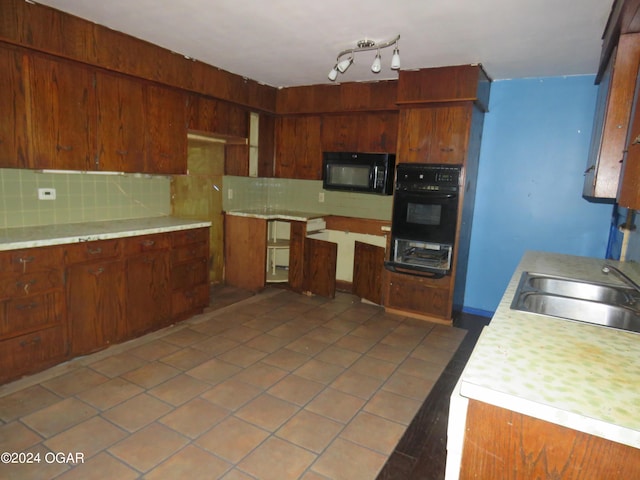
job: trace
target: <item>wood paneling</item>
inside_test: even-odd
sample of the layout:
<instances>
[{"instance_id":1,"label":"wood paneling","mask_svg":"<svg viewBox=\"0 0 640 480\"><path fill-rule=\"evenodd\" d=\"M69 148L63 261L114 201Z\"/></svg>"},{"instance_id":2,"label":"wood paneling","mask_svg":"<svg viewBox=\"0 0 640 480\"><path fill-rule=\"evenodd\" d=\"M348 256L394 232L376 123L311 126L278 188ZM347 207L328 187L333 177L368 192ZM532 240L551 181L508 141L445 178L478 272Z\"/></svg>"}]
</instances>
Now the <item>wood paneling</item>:
<instances>
[{"instance_id":1,"label":"wood paneling","mask_svg":"<svg viewBox=\"0 0 640 480\"><path fill-rule=\"evenodd\" d=\"M399 104L451 102L464 101L474 101L484 110L488 109L489 95L489 79L480 65L461 65L417 70L402 70L399 75L397 100Z\"/></svg>"},{"instance_id":2,"label":"wood paneling","mask_svg":"<svg viewBox=\"0 0 640 480\"><path fill-rule=\"evenodd\" d=\"M633 110L630 122L629 134L627 138L623 163L621 169L620 183L618 190L617 201L620 206L636 210L640 210L640 76L636 83L635 96Z\"/></svg>"},{"instance_id":3,"label":"wood paneling","mask_svg":"<svg viewBox=\"0 0 640 480\"><path fill-rule=\"evenodd\" d=\"M640 478L640 456L637 449L541 420L470 399L468 411L460 479L471 479L538 480L587 480Z\"/></svg>"},{"instance_id":4,"label":"wood paneling","mask_svg":"<svg viewBox=\"0 0 640 480\"><path fill-rule=\"evenodd\" d=\"M380 111L384 110L391 111L397 110L396 102L397 98L397 81L381 81L379 82L351 82L331 85L327 84L284 88L278 90L276 113L283 115L288 114L308 114Z\"/></svg>"},{"instance_id":5,"label":"wood paneling","mask_svg":"<svg viewBox=\"0 0 640 480\"><path fill-rule=\"evenodd\" d=\"M305 271L306 241L306 222L292 221L290 224L290 241L289 274L289 285L292 290L299 293L303 291L305 287Z\"/></svg>"},{"instance_id":6,"label":"wood paneling","mask_svg":"<svg viewBox=\"0 0 640 480\"><path fill-rule=\"evenodd\" d=\"M0 40L114 71L214 97L260 110L275 111L277 89L185 57L155 45L48 7L19 0L5 0L0 18Z\"/></svg>"}]
</instances>

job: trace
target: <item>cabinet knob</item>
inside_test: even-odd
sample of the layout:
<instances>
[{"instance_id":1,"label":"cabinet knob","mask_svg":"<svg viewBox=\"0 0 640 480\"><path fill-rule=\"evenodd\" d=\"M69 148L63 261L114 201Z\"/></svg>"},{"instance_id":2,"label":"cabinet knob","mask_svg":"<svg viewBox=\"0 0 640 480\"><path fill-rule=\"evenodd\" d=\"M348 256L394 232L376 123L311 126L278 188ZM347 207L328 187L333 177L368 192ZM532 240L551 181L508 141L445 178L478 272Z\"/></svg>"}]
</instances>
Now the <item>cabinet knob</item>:
<instances>
[{"instance_id":1,"label":"cabinet knob","mask_svg":"<svg viewBox=\"0 0 640 480\"><path fill-rule=\"evenodd\" d=\"M640 133L639 135L635 137L636 138L632 141L632 145L640 144Z\"/></svg>"}]
</instances>

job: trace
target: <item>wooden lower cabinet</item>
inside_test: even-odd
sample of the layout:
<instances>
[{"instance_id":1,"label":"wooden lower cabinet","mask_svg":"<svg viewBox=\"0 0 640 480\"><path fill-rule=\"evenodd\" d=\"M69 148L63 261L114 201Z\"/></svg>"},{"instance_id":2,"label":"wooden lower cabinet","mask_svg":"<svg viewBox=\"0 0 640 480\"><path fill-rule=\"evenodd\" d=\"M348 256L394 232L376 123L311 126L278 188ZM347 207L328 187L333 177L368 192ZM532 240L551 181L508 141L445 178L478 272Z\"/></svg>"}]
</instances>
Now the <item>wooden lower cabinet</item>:
<instances>
[{"instance_id":1,"label":"wooden lower cabinet","mask_svg":"<svg viewBox=\"0 0 640 480\"><path fill-rule=\"evenodd\" d=\"M446 277L439 279L385 271L386 280L385 307L391 310L400 310L405 313L438 321L440 318L442 322L450 323L451 299L450 277Z\"/></svg>"},{"instance_id":2,"label":"wooden lower cabinet","mask_svg":"<svg viewBox=\"0 0 640 480\"><path fill-rule=\"evenodd\" d=\"M120 260L104 260L72 265L67 270L66 276L67 304L67 315L70 331L70 352L72 356L86 354L106 347L127 338L127 329L125 313L124 282L125 276L124 262Z\"/></svg>"},{"instance_id":3,"label":"wooden lower cabinet","mask_svg":"<svg viewBox=\"0 0 640 480\"><path fill-rule=\"evenodd\" d=\"M62 263L62 249L56 246L0 252L0 383L34 372L63 360L68 354L67 326L65 320L64 275Z\"/></svg>"},{"instance_id":4,"label":"wooden lower cabinet","mask_svg":"<svg viewBox=\"0 0 640 480\"><path fill-rule=\"evenodd\" d=\"M87 354L162 327L202 311L209 299L208 266L208 227L175 232L100 241L0 252L0 384L41 370L75 356Z\"/></svg>"},{"instance_id":5,"label":"wooden lower cabinet","mask_svg":"<svg viewBox=\"0 0 640 480\"><path fill-rule=\"evenodd\" d=\"M310 238L305 238L305 290L311 293L331 298L335 298L336 282L337 244L331 242Z\"/></svg>"},{"instance_id":6,"label":"wooden lower cabinet","mask_svg":"<svg viewBox=\"0 0 640 480\"><path fill-rule=\"evenodd\" d=\"M591 480L640 478L640 455L638 449L541 420L471 399L468 409L460 476L460 480L483 479L526 480Z\"/></svg>"},{"instance_id":7,"label":"wooden lower cabinet","mask_svg":"<svg viewBox=\"0 0 640 480\"><path fill-rule=\"evenodd\" d=\"M179 320L200 312L209 304L208 264L209 248L209 228L202 228L171 233L171 244L172 248L170 261L171 269L171 315L173 320Z\"/></svg>"}]
</instances>

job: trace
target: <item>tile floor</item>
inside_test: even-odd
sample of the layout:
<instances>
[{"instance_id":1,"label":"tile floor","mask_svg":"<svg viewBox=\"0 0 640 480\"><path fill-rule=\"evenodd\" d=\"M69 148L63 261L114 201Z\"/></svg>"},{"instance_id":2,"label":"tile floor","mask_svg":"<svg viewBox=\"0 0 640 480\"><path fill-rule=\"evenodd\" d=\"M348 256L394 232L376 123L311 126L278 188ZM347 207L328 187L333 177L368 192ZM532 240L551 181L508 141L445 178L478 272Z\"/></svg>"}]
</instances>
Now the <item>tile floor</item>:
<instances>
[{"instance_id":1,"label":"tile floor","mask_svg":"<svg viewBox=\"0 0 640 480\"><path fill-rule=\"evenodd\" d=\"M280 289L268 289L262 293L200 315L182 323L0 387L0 452L21 452L40 462L24 464L0 463L0 479L172 479L177 478L243 480L331 479L372 480L376 477L467 331L387 314L381 308L360 302L352 295L338 294L334 300L300 295Z\"/></svg>"}]
</instances>

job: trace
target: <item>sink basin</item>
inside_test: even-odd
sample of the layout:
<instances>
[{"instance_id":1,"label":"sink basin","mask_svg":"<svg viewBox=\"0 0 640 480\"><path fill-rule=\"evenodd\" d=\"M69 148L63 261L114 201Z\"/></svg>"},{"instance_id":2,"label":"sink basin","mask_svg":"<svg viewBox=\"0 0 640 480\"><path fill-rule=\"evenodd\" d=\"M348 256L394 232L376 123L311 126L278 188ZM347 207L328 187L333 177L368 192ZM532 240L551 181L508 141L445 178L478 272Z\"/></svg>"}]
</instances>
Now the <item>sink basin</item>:
<instances>
[{"instance_id":1,"label":"sink basin","mask_svg":"<svg viewBox=\"0 0 640 480\"><path fill-rule=\"evenodd\" d=\"M591 283L554 277L540 276L533 276L529 275L528 283L531 288L540 291L562 296L615 304L629 304L633 303L632 290L624 287L617 287L608 285Z\"/></svg>"},{"instance_id":2,"label":"sink basin","mask_svg":"<svg viewBox=\"0 0 640 480\"><path fill-rule=\"evenodd\" d=\"M640 312L625 307L576 298L566 297L543 293L525 292L518 299L515 309L536 313L594 324L616 328L640 333Z\"/></svg>"},{"instance_id":3,"label":"sink basin","mask_svg":"<svg viewBox=\"0 0 640 480\"><path fill-rule=\"evenodd\" d=\"M524 272L522 276L511 307L513 309L621 329L640 333L640 311L638 307L638 295L635 290L622 286L590 282L574 279L528 272Z\"/></svg>"}]
</instances>

